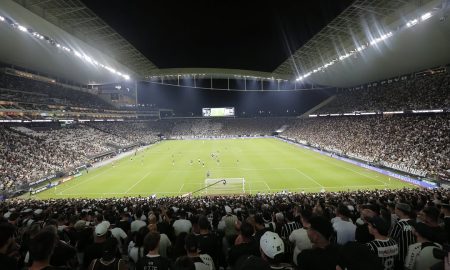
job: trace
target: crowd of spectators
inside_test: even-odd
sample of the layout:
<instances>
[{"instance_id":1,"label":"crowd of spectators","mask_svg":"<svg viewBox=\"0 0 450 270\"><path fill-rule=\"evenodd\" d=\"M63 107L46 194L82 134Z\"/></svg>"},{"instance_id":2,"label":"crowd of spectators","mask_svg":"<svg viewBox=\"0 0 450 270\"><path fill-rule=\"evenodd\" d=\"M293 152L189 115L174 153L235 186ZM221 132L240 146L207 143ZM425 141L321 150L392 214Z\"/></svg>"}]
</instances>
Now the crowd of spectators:
<instances>
[{"instance_id":1,"label":"crowd of spectators","mask_svg":"<svg viewBox=\"0 0 450 270\"><path fill-rule=\"evenodd\" d=\"M395 81L383 84L379 83L375 86L369 87L362 89L343 89L338 91L336 98L317 111L317 113L347 113L357 111L387 111L435 109L442 109L449 108L450 100L450 76L447 72L442 74L432 75L406 80Z\"/></svg>"},{"instance_id":2,"label":"crowd of spectators","mask_svg":"<svg viewBox=\"0 0 450 270\"><path fill-rule=\"evenodd\" d=\"M46 105L59 105L76 107L99 108L114 108L110 105L95 95L83 91L71 89L52 83L29 79L23 77L19 77L0 72L0 88L3 88L0 92L0 100L32 103Z\"/></svg>"},{"instance_id":3,"label":"crowd of spectators","mask_svg":"<svg viewBox=\"0 0 450 270\"><path fill-rule=\"evenodd\" d=\"M283 125L292 121L292 119L279 117L281 118L227 118L219 119L221 118L209 119L168 119L163 121L171 124L172 127L166 134L170 136L177 137L187 136L206 137L244 136L258 136L271 135L277 129Z\"/></svg>"},{"instance_id":4,"label":"crowd of spectators","mask_svg":"<svg viewBox=\"0 0 450 270\"><path fill-rule=\"evenodd\" d=\"M0 160L0 190L20 186L44 176L88 163L93 157L104 153L139 145L154 143L163 135L167 137L214 137L271 135L275 131L283 127L288 128L280 135L320 148L393 168L405 168L409 172L419 172L419 175L437 176L448 175L450 166L450 116L446 114L431 115L396 116L384 117L379 116L321 117L304 119L292 118L205 119L176 119L145 122L93 122L88 124L72 125L62 128L49 123L41 126L0 128L0 152L3 156Z\"/></svg>"},{"instance_id":5,"label":"crowd of spectators","mask_svg":"<svg viewBox=\"0 0 450 270\"><path fill-rule=\"evenodd\" d=\"M155 142L157 138L157 132L151 124L145 123L134 123L118 122L113 124L106 124L96 123L89 125L72 125L63 128L54 124L44 124L27 127L21 126L14 126L10 127L0 126L0 190L13 190L23 187L27 184L48 176L67 171L92 162L94 158L100 155L126 148L131 145L138 146Z\"/></svg>"},{"instance_id":6,"label":"crowd of spectators","mask_svg":"<svg viewBox=\"0 0 450 270\"><path fill-rule=\"evenodd\" d=\"M405 189L401 190L387 190L320 193L287 193L216 197L128 198L106 199L11 200L0 203L0 265L5 269L108 269L317 269L444 269L445 257L444 245L449 243L450 229L450 194L447 190Z\"/></svg>"},{"instance_id":7,"label":"crowd of spectators","mask_svg":"<svg viewBox=\"0 0 450 270\"><path fill-rule=\"evenodd\" d=\"M119 138L123 138L128 142L136 142L140 141L146 144L150 144L155 142L158 140L158 136L159 128L157 123L153 121L154 122L123 122L119 124L111 122L98 122L94 124L89 125L93 127L106 133L111 134Z\"/></svg>"},{"instance_id":8,"label":"crowd of spectators","mask_svg":"<svg viewBox=\"0 0 450 270\"><path fill-rule=\"evenodd\" d=\"M386 117L378 116L322 117L297 120L291 123L290 128L281 135L300 141L306 142L316 147L364 159L369 161L389 163L426 172L431 175L439 175L450 169L450 115L444 114L442 115L412 116L396 116Z\"/></svg>"}]
</instances>

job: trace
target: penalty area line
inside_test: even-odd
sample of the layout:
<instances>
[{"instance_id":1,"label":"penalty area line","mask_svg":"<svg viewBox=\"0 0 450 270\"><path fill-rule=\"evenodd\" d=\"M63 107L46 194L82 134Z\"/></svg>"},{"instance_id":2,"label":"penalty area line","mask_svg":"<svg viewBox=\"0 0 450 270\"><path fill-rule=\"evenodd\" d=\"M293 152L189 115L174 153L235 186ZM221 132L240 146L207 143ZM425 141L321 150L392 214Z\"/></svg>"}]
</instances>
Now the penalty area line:
<instances>
[{"instance_id":1,"label":"penalty area line","mask_svg":"<svg viewBox=\"0 0 450 270\"><path fill-rule=\"evenodd\" d=\"M324 186L322 185L310 176L304 173L300 170L296 168L292 168L295 170L299 173L306 177L310 180L315 183L322 188L324 188Z\"/></svg>"},{"instance_id":2,"label":"penalty area line","mask_svg":"<svg viewBox=\"0 0 450 270\"><path fill-rule=\"evenodd\" d=\"M183 188L185 184L186 183L183 183L180 188L178 192L179 193L181 193L181 191Z\"/></svg>"},{"instance_id":3,"label":"penalty area line","mask_svg":"<svg viewBox=\"0 0 450 270\"><path fill-rule=\"evenodd\" d=\"M133 188L143 180L149 175L151 174L151 171L150 171L147 173L142 177L134 184L128 189L126 190L124 194L126 194Z\"/></svg>"}]
</instances>

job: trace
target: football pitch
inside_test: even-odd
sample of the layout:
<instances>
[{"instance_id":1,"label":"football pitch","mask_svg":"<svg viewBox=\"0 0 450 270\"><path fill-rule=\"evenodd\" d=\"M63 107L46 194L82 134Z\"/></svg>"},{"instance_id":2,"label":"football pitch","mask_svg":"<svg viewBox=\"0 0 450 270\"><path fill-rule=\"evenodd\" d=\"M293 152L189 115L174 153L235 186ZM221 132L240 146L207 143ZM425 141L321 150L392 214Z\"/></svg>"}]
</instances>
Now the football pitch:
<instances>
[{"instance_id":1,"label":"football pitch","mask_svg":"<svg viewBox=\"0 0 450 270\"><path fill-rule=\"evenodd\" d=\"M154 194L158 197L183 195L205 187L205 178L221 179L238 178L244 179L244 184L239 186L232 193L269 193L284 191L297 192L342 191L364 189L376 189L414 187L407 183L361 167L342 161L272 138L247 139L195 140L181 140L163 141L113 163L91 170L72 180L32 196L39 199L54 198L97 198L139 196L147 197ZM211 193L200 192L193 195L211 195ZM220 186L217 186L216 194L221 194Z\"/></svg>"}]
</instances>

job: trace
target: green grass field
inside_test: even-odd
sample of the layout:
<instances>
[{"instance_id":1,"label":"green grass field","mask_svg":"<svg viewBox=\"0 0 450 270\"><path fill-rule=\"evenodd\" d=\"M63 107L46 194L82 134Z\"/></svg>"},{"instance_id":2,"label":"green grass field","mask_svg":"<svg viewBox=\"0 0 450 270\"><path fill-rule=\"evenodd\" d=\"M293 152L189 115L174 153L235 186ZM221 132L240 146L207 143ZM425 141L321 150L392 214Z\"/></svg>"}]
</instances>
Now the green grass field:
<instances>
[{"instance_id":1,"label":"green grass field","mask_svg":"<svg viewBox=\"0 0 450 270\"><path fill-rule=\"evenodd\" d=\"M295 192L317 192L323 189L327 191L338 191L364 189L375 189L413 187L411 185L396 179L390 179L382 174L341 161L274 139L225 139L223 140L194 140L164 141L139 152L136 156L132 155L115 162L114 166L110 164L90 171L77 178L51 189L35 195L36 198L72 198L76 197L97 198L133 196L148 196L156 193L158 197L165 196L176 196L188 193L203 187L208 169L210 173L210 178L245 178L245 193L260 193L278 192L284 190ZM211 157L211 153L217 153L220 163ZM205 163L204 168L198 159Z\"/></svg>"}]
</instances>

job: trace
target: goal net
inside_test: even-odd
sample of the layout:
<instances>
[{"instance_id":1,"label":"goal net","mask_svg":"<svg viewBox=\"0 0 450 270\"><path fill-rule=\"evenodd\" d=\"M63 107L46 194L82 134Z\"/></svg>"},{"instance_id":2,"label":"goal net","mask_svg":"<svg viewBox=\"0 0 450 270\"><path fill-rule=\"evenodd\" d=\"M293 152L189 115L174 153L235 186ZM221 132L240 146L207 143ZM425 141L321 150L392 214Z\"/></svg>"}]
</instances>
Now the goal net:
<instances>
[{"instance_id":1,"label":"goal net","mask_svg":"<svg viewBox=\"0 0 450 270\"><path fill-rule=\"evenodd\" d=\"M205 190L204 188L204 193L207 195L234 194L241 194L245 193L245 178L206 178L204 184Z\"/></svg>"}]
</instances>

